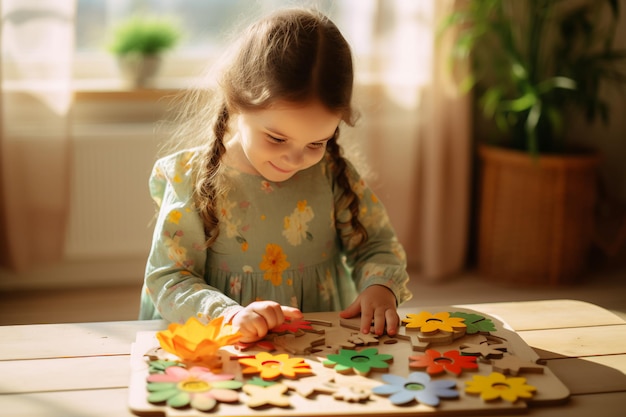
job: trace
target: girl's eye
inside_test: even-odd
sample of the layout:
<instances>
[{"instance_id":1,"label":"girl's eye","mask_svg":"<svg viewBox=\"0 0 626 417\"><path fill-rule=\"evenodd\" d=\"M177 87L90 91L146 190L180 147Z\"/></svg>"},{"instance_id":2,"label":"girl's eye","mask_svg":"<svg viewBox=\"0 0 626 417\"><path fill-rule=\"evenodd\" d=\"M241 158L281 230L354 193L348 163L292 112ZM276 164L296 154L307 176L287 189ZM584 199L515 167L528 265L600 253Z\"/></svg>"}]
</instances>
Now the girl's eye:
<instances>
[{"instance_id":1,"label":"girl's eye","mask_svg":"<svg viewBox=\"0 0 626 417\"><path fill-rule=\"evenodd\" d=\"M267 135L267 136L270 141L278 144L286 142L286 140L278 138L275 137L268 134Z\"/></svg>"},{"instance_id":2,"label":"girl's eye","mask_svg":"<svg viewBox=\"0 0 626 417\"><path fill-rule=\"evenodd\" d=\"M313 149L317 149L324 148L326 144L326 142L315 142L317 143L312 143L308 145L309 147Z\"/></svg>"}]
</instances>

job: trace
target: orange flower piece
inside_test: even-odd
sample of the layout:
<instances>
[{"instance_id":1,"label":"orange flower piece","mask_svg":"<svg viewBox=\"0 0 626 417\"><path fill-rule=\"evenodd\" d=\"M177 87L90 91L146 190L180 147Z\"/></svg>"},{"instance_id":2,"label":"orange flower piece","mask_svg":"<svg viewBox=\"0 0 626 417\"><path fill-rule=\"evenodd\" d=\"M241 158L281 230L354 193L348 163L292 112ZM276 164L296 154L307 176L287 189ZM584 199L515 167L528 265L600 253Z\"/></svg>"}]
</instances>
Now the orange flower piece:
<instances>
[{"instance_id":1,"label":"orange flower piece","mask_svg":"<svg viewBox=\"0 0 626 417\"><path fill-rule=\"evenodd\" d=\"M218 351L221 347L234 344L241 338L241 334L237 332L229 325L223 325L223 318L219 317L206 324L201 323L196 317L190 317L185 324L171 323L166 330L158 332L156 336L161 346L164 350L177 356L182 361L186 363L201 364L211 369L219 368L219 358Z\"/></svg>"}]
</instances>

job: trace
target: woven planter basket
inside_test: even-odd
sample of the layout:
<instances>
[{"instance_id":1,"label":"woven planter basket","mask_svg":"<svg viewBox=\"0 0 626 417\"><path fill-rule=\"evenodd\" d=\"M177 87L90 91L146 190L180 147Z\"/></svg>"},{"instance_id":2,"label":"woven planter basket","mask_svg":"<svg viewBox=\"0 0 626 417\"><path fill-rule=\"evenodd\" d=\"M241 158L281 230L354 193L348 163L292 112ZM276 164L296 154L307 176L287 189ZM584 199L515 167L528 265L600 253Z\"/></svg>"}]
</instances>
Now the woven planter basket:
<instances>
[{"instance_id":1,"label":"woven planter basket","mask_svg":"<svg viewBox=\"0 0 626 417\"><path fill-rule=\"evenodd\" d=\"M577 282L587 268L593 230L596 199L598 155L580 154L569 156L543 156L533 159L527 153L486 146L478 150L482 164L478 237L479 241L478 256L479 269L488 279L510 284L531 285L555 285Z\"/></svg>"}]
</instances>

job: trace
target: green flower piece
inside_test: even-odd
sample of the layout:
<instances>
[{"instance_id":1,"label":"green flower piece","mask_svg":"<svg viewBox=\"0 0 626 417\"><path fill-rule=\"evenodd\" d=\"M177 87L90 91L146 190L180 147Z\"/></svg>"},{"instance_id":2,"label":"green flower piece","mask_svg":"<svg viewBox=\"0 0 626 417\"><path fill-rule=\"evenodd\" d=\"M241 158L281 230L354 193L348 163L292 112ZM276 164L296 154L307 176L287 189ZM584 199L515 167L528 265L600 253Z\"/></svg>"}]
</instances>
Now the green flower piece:
<instances>
[{"instance_id":1,"label":"green flower piece","mask_svg":"<svg viewBox=\"0 0 626 417\"><path fill-rule=\"evenodd\" d=\"M483 316L477 314L460 312L452 312L449 317L463 318L466 325L466 334L472 334L496 331L497 330L493 321Z\"/></svg>"},{"instance_id":2,"label":"green flower piece","mask_svg":"<svg viewBox=\"0 0 626 417\"><path fill-rule=\"evenodd\" d=\"M355 372L360 375L365 376L369 374L371 370L385 370L389 368L389 363L394 357L389 354L379 354L377 348L368 348L360 351L341 349L338 354L329 354L323 364L327 367L334 367L336 372L343 373Z\"/></svg>"},{"instance_id":3,"label":"green flower piece","mask_svg":"<svg viewBox=\"0 0 626 417\"><path fill-rule=\"evenodd\" d=\"M172 366L176 366L183 367L184 365L178 361L164 360L153 360L148 363L149 370L149 374L164 373L167 368Z\"/></svg>"},{"instance_id":4,"label":"green flower piece","mask_svg":"<svg viewBox=\"0 0 626 417\"><path fill-rule=\"evenodd\" d=\"M257 386L268 387L277 383L276 381L267 381L258 376L256 376L247 381L247 384L255 385Z\"/></svg>"}]
</instances>

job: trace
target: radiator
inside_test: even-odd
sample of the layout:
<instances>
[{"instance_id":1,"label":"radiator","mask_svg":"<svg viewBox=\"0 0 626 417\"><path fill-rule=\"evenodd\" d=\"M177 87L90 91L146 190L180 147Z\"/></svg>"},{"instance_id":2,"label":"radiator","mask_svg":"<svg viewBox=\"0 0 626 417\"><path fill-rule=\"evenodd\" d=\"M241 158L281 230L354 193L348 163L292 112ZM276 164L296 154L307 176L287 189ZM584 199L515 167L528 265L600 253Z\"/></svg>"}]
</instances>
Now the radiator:
<instances>
[{"instance_id":1,"label":"radiator","mask_svg":"<svg viewBox=\"0 0 626 417\"><path fill-rule=\"evenodd\" d=\"M76 128L73 137L73 167L71 187L70 217L66 245L66 259L71 260L86 260L113 259L140 257L145 258L148 254L152 232L152 221L155 211L155 207L150 198L148 191L148 178L157 152L157 143L150 124L105 125Z\"/></svg>"}]
</instances>

